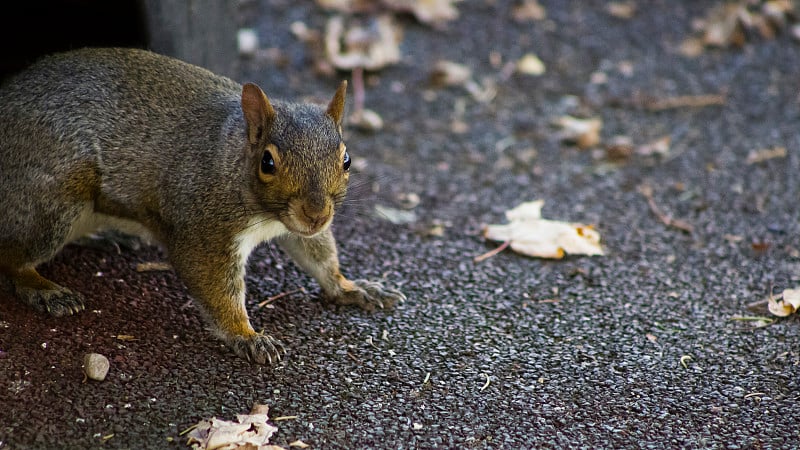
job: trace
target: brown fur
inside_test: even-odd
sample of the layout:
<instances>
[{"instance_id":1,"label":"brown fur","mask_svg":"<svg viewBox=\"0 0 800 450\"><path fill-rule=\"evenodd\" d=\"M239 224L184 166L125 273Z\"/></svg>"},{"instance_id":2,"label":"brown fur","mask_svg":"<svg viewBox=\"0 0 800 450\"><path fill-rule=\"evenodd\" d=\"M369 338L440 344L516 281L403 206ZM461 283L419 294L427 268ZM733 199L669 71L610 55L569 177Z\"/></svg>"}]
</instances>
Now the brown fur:
<instances>
[{"instance_id":1,"label":"brown fur","mask_svg":"<svg viewBox=\"0 0 800 450\"><path fill-rule=\"evenodd\" d=\"M355 304L368 309L387 306L404 297L399 292L367 281L350 282L340 274L336 245L329 225L346 192L349 175L343 166L344 148L341 133L347 82L342 83L327 106L271 101L255 83L242 85L196 66L145 51L129 49L81 49L45 58L0 87L0 193L0 255L4 256L0 268L13 281L18 296L33 307L60 316L83 310L83 297L40 276L34 267L52 257L71 239L108 227L143 233L161 242L192 297L198 302L218 336L240 356L262 364L281 358L282 346L270 336L253 331L245 306L244 272L250 251L262 240L275 237L296 262L319 281L326 299L343 304ZM275 161L275 173L262 173L261 160L267 150Z\"/></svg>"}]
</instances>

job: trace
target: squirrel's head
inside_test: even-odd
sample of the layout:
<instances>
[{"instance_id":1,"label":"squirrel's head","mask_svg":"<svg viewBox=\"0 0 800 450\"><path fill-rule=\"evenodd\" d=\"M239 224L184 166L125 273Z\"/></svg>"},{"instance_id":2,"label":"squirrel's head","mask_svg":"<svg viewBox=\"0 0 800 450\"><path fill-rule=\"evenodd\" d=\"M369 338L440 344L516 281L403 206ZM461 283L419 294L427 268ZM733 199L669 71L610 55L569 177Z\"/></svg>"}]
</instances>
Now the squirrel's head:
<instances>
[{"instance_id":1,"label":"squirrel's head","mask_svg":"<svg viewBox=\"0 0 800 450\"><path fill-rule=\"evenodd\" d=\"M327 107L309 104L275 103L274 107L260 88L251 82L243 86L241 103L247 129L250 169L254 175L252 187L256 200L263 211L281 221L290 232L305 236L311 236L327 228L333 219L335 209L344 201L349 176L350 158L342 138L342 128L347 82L343 81Z\"/></svg>"}]
</instances>

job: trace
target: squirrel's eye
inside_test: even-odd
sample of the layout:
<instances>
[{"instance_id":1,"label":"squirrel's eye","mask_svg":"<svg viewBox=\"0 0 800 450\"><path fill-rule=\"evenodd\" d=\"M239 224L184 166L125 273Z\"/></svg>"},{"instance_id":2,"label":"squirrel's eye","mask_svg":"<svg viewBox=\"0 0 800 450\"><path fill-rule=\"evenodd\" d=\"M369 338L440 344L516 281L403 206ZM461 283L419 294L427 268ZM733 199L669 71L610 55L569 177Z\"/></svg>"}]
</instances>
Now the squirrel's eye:
<instances>
[{"instance_id":1,"label":"squirrel's eye","mask_svg":"<svg viewBox=\"0 0 800 450\"><path fill-rule=\"evenodd\" d=\"M351 160L348 152L345 152L344 154L343 167L344 171L348 171L351 164Z\"/></svg>"},{"instance_id":2,"label":"squirrel's eye","mask_svg":"<svg viewBox=\"0 0 800 450\"><path fill-rule=\"evenodd\" d=\"M272 155L269 151L264 151L261 162L261 172L265 174L271 175L275 174L276 170L275 163L274 159Z\"/></svg>"}]
</instances>

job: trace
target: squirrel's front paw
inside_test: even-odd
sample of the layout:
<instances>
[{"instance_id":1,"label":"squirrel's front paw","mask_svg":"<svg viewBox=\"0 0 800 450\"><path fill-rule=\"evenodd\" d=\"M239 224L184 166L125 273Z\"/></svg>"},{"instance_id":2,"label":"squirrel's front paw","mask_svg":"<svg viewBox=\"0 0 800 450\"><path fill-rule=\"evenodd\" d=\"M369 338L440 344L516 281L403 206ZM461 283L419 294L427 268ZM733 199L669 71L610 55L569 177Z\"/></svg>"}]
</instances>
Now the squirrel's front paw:
<instances>
[{"instance_id":1,"label":"squirrel's front paw","mask_svg":"<svg viewBox=\"0 0 800 450\"><path fill-rule=\"evenodd\" d=\"M227 339L229 345L238 356L252 362L260 364L271 364L279 361L286 352L282 344L274 338L264 333L258 333L251 336L237 336Z\"/></svg>"},{"instance_id":2,"label":"squirrel's front paw","mask_svg":"<svg viewBox=\"0 0 800 450\"><path fill-rule=\"evenodd\" d=\"M399 301L403 301L407 298L403 293L396 289L384 287L381 283L364 280L355 280L337 296L327 298L328 301L340 305L356 305L367 311L372 311L376 308L382 309L391 307Z\"/></svg>"},{"instance_id":3,"label":"squirrel's front paw","mask_svg":"<svg viewBox=\"0 0 800 450\"><path fill-rule=\"evenodd\" d=\"M79 312L84 309L84 301L82 296L68 289L57 286L57 288L51 289L39 289L27 287L17 287L16 292L17 296L25 302L39 311L46 312L55 317L59 317L68 316Z\"/></svg>"}]
</instances>

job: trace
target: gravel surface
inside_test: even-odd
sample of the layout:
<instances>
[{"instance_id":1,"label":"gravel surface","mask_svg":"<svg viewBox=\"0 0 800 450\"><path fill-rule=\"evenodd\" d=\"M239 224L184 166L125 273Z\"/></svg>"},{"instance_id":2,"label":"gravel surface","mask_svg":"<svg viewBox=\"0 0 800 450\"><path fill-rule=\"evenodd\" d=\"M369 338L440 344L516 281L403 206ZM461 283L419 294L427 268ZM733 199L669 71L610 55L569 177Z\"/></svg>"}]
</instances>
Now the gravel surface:
<instances>
[{"instance_id":1,"label":"gravel surface","mask_svg":"<svg viewBox=\"0 0 800 450\"><path fill-rule=\"evenodd\" d=\"M273 368L250 365L237 358L206 331L197 309L172 271L136 272L136 264L166 259L158 248L125 251L69 246L41 272L87 296L87 312L60 320L35 313L0 291L0 448L186 448L181 432L205 417L233 419L257 403L269 404L271 417L297 416L278 422L273 442L284 447L298 439L318 449L401 448L791 448L800 447L800 320L792 316L766 324L734 318L769 315L746 305L800 284L800 77L800 45L785 33L772 40L753 36L742 49L708 49L695 59L681 56L678 46L693 33L692 23L718 1L640 1L633 19L613 18L602 1L543 1L548 19L527 24L510 21L514 1L480 0L457 3L461 18L437 29L404 16L403 62L367 76L366 106L380 114L387 126L376 134L347 130L348 148L356 163L353 199L334 223L345 274L381 280L401 288L409 298L392 311L372 313L321 305L318 287L273 246L263 245L251 258L247 282L252 323L284 341L289 355ZM247 24L255 28L264 47L280 48L277 66L253 59L242 61L242 80L255 80L273 97L327 101L342 76L320 77L310 69L311 52L289 32L293 20L321 30L329 14L310 2L264 1L247 5ZM544 217L595 224L602 235L607 255L547 261L504 252L477 264L472 259L497 246L480 237L483 224L504 222L503 211L533 198L545 200ZM552 121L565 114L603 118L602 141L625 134L638 146L669 135L671 152L665 157L636 155L611 161L602 146L584 151L562 142ZM497 94L489 103L478 102L463 87L433 88L428 81L434 63L443 58L471 66L477 83L496 82ZM370 213L375 203L398 208L409 193L419 196L415 223L396 225ZM647 110L650 100L708 94L724 94L723 105ZM534 52L548 68L543 76L503 75L503 65ZM101 353L111 361L106 381L85 381L81 364L86 353ZM652 201L663 213L691 224L692 234L661 222L639 190L645 184L652 187ZM785 146L787 156L748 165L750 151ZM291 293L259 309L257 302L285 291ZM608 76L605 84L591 83L596 71ZM453 132L455 119L467 126Z\"/></svg>"}]
</instances>

